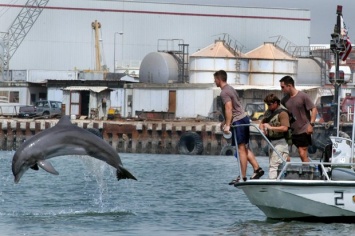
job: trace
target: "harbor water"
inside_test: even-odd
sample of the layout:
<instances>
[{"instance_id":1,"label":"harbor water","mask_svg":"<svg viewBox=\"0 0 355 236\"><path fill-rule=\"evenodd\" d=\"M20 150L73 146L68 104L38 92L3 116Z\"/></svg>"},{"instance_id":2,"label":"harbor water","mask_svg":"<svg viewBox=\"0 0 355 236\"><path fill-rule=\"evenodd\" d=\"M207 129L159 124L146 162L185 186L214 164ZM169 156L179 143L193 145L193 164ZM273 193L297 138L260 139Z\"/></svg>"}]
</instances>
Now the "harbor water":
<instances>
[{"instance_id":1,"label":"harbor water","mask_svg":"<svg viewBox=\"0 0 355 236\"><path fill-rule=\"evenodd\" d=\"M279 221L267 219L261 211L250 203L242 191L228 185L229 181L237 176L236 158L223 156L199 156L124 154L120 155L125 166L137 177L138 181L126 180L117 181L113 168L93 158L73 156L58 157L51 159L52 164L60 172L60 176L54 176L42 170L36 171L30 169L23 176L18 185L14 183L11 171L11 163L14 152L1 152L0 163L0 235L66 235L70 236L83 235L200 235L336 235L351 235L355 229L355 225L336 223L330 224L293 221ZM269 159L265 157L258 157L260 165L266 169Z\"/></svg>"}]
</instances>

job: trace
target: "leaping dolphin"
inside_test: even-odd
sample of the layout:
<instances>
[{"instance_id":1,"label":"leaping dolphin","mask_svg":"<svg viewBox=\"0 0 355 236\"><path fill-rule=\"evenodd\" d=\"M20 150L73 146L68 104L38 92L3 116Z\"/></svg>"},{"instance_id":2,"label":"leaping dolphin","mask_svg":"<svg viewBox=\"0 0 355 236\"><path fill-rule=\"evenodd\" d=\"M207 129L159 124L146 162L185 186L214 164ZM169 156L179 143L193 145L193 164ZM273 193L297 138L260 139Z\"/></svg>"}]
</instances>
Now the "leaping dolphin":
<instances>
[{"instance_id":1,"label":"leaping dolphin","mask_svg":"<svg viewBox=\"0 0 355 236\"><path fill-rule=\"evenodd\" d=\"M63 116L55 126L41 132L27 140L18 148L13 157L12 164L12 171L15 178L15 183L18 183L23 174L30 168L38 171L38 166L50 173L57 175L59 174L47 159L54 157L68 155L88 155L103 161L117 169L116 175L118 180L123 179L136 179L128 170L124 168L118 154L107 142L90 132L71 123L69 116Z\"/></svg>"}]
</instances>

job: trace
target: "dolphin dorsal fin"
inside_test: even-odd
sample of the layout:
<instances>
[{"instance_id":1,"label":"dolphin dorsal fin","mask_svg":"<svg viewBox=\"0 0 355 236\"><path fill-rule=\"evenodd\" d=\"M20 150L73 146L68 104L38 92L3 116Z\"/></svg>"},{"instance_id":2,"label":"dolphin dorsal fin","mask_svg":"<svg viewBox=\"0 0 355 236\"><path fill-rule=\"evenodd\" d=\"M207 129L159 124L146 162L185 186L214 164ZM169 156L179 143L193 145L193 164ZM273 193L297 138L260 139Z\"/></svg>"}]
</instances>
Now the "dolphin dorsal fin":
<instances>
[{"instance_id":1,"label":"dolphin dorsal fin","mask_svg":"<svg viewBox=\"0 0 355 236\"><path fill-rule=\"evenodd\" d=\"M67 126L72 125L71 121L70 120L70 116L66 115L64 115L64 117L63 115L59 121L58 121L57 125L61 125L62 127L62 125Z\"/></svg>"},{"instance_id":2,"label":"dolphin dorsal fin","mask_svg":"<svg viewBox=\"0 0 355 236\"><path fill-rule=\"evenodd\" d=\"M37 162L38 166L45 170L46 171L50 173L55 175L59 175L59 172L57 172L50 162L45 160L41 160Z\"/></svg>"}]
</instances>

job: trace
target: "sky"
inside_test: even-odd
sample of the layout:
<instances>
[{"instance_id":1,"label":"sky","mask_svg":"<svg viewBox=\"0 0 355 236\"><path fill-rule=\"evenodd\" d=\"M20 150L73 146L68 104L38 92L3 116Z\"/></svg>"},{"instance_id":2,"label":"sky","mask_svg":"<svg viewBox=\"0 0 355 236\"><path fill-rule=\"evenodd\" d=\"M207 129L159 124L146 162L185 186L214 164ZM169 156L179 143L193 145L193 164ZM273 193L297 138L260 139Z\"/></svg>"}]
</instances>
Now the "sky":
<instances>
[{"instance_id":1,"label":"sky","mask_svg":"<svg viewBox=\"0 0 355 236\"><path fill-rule=\"evenodd\" d=\"M142 2L164 2L194 4L222 5L231 6L263 7L268 8L286 8L309 9L311 12L311 38L310 40L311 44L327 44L330 42L331 36L330 36L333 32L336 21L336 11L337 5L343 5L343 17L348 29L350 38L353 43L355 43L355 0L282 0L138 0ZM114 1L123 1L121 0L111 0Z\"/></svg>"}]
</instances>

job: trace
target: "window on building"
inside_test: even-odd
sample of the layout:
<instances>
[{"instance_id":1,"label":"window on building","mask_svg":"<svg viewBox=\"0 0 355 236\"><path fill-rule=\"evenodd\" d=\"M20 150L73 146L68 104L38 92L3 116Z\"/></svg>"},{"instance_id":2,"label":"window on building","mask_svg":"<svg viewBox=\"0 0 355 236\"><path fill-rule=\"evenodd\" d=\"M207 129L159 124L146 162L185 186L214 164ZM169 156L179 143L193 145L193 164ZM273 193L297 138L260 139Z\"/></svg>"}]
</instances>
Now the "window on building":
<instances>
[{"instance_id":1,"label":"window on building","mask_svg":"<svg viewBox=\"0 0 355 236\"><path fill-rule=\"evenodd\" d=\"M19 103L19 91L0 91L0 103Z\"/></svg>"},{"instance_id":2,"label":"window on building","mask_svg":"<svg viewBox=\"0 0 355 236\"><path fill-rule=\"evenodd\" d=\"M10 91L9 94L9 102L12 103L19 103L19 91Z\"/></svg>"},{"instance_id":3,"label":"window on building","mask_svg":"<svg viewBox=\"0 0 355 236\"><path fill-rule=\"evenodd\" d=\"M31 93L31 104L34 104L36 101L36 94Z\"/></svg>"},{"instance_id":4,"label":"window on building","mask_svg":"<svg viewBox=\"0 0 355 236\"><path fill-rule=\"evenodd\" d=\"M8 103L9 101L8 96L9 92L7 91L0 91L0 103Z\"/></svg>"},{"instance_id":5,"label":"window on building","mask_svg":"<svg viewBox=\"0 0 355 236\"><path fill-rule=\"evenodd\" d=\"M39 100L46 100L47 98L47 93L39 93Z\"/></svg>"}]
</instances>

